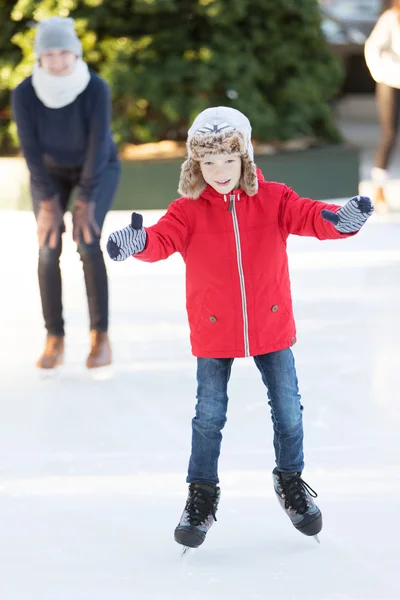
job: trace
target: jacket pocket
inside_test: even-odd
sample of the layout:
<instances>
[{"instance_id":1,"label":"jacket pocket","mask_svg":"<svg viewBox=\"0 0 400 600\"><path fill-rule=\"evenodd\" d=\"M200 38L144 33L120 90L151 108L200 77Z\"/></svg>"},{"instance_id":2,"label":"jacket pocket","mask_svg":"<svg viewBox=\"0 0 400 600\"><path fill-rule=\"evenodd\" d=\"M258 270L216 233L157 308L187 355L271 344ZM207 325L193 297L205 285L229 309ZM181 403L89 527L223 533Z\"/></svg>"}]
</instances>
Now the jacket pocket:
<instances>
[{"instance_id":1,"label":"jacket pocket","mask_svg":"<svg viewBox=\"0 0 400 600\"><path fill-rule=\"evenodd\" d=\"M187 304L187 309L188 317L190 328L193 332L197 332L201 325L201 320L205 310L204 307L205 304L209 295L209 289L207 289L203 295L202 300L198 301L191 299Z\"/></svg>"},{"instance_id":2,"label":"jacket pocket","mask_svg":"<svg viewBox=\"0 0 400 600\"><path fill-rule=\"evenodd\" d=\"M204 325L205 315L206 317L207 311L207 302L210 296L210 292L209 288L208 288L205 293L203 299L195 324L195 329L197 332L201 331Z\"/></svg>"},{"instance_id":3,"label":"jacket pocket","mask_svg":"<svg viewBox=\"0 0 400 600\"><path fill-rule=\"evenodd\" d=\"M286 291L282 290L280 286L275 279L275 290L273 295L274 299L274 303L273 306L277 306L280 312L283 312L292 317L292 308L290 288Z\"/></svg>"},{"instance_id":4,"label":"jacket pocket","mask_svg":"<svg viewBox=\"0 0 400 600\"><path fill-rule=\"evenodd\" d=\"M201 306L199 311L195 316L195 320L191 329L192 335L192 340L198 348L207 353L214 353L217 357L219 352L231 352L233 353L237 351L237 318L233 304L226 305L226 299L225 290L224 288L218 296L213 288L209 288L206 292Z\"/></svg>"}]
</instances>

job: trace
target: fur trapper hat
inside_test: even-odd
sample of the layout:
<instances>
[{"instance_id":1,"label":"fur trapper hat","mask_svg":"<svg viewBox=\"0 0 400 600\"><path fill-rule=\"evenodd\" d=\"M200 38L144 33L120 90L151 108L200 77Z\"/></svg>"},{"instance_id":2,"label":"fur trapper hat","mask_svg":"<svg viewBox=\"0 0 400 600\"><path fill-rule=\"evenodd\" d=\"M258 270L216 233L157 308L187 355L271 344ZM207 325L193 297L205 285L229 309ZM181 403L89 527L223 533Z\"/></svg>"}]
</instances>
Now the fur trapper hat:
<instances>
[{"instance_id":1,"label":"fur trapper hat","mask_svg":"<svg viewBox=\"0 0 400 600\"><path fill-rule=\"evenodd\" d=\"M178 190L181 195L197 200L207 185L202 175L199 162L205 155L214 154L225 154L240 153L242 160L242 173L239 185L250 197L258 192L258 184L253 147L251 143L251 126L247 117L238 110L228 107L215 107L204 110L197 116L188 133L187 145L188 157L182 165Z\"/></svg>"}]
</instances>

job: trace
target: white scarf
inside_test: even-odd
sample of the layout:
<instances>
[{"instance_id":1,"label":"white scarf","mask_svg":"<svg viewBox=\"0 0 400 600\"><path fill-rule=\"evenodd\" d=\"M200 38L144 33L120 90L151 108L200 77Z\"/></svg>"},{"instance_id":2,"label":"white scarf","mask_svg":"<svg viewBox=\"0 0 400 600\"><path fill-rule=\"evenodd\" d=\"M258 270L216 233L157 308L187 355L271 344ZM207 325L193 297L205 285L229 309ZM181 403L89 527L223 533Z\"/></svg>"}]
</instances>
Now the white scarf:
<instances>
[{"instance_id":1,"label":"white scarf","mask_svg":"<svg viewBox=\"0 0 400 600\"><path fill-rule=\"evenodd\" d=\"M87 65L81 58L77 58L75 68L69 75L63 76L57 76L49 73L40 67L39 63L35 63L32 74L32 82L36 95L46 107L55 109L64 107L74 102L78 95L84 91L90 80L90 73Z\"/></svg>"}]
</instances>

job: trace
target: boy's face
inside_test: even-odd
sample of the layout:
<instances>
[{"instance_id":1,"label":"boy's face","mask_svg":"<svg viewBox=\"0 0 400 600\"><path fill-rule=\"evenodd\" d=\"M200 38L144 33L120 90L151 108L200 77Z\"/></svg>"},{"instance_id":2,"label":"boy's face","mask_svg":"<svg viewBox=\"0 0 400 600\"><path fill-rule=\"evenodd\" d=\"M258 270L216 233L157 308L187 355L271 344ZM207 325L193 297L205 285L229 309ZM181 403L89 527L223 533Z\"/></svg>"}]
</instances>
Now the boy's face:
<instances>
[{"instance_id":1,"label":"boy's face","mask_svg":"<svg viewBox=\"0 0 400 600\"><path fill-rule=\"evenodd\" d=\"M227 194L233 189L238 187L242 169L242 162L240 154L218 154L214 155L208 154L200 162L201 170L204 180L218 192L222 194Z\"/></svg>"}]
</instances>

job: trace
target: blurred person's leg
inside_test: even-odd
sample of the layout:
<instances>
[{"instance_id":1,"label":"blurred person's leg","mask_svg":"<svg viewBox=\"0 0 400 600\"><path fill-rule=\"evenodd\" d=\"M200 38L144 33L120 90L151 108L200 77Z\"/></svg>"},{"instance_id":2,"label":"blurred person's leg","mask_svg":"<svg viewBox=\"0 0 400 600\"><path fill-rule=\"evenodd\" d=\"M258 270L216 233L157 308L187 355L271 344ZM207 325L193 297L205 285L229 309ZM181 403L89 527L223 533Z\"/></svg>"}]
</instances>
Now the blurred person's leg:
<instances>
[{"instance_id":1,"label":"blurred person's leg","mask_svg":"<svg viewBox=\"0 0 400 600\"><path fill-rule=\"evenodd\" d=\"M81 238L77 248L82 262L88 303L91 338L91 349L86 363L88 368L96 368L111 364L111 349L108 335L109 311L108 277L99 238L94 238L93 242L89 244ZM95 219L101 231L105 218L113 203L119 180L120 170L119 162L109 164L103 172L96 187L95 193L92 199L95 203Z\"/></svg>"},{"instance_id":2,"label":"blurred person's leg","mask_svg":"<svg viewBox=\"0 0 400 600\"><path fill-rule=\"evenodd\" d=\"M38 251L38 278L43 317L47 335L44 351L36 363L38 368L50 369L62 363L64 350L64 325L62 301L62 284L60 266L60 258L62 250L62 234L65 229L63 224L60 228L60 234L55 248L50 248L48 242ZM53 180L56 185L59 202L63 213L65 213L72 187L70 183L62 178L52 175ZM34 213L37 217L41 197L33 182L31 182L31 193Z\"/></svg>"},{"instance_id":3,"label":"blurred person's leg","mask_svg":"<svg viewBox=\"0 0 400 600\"><path fill-rule=\"evenodd\" d=\"M376 98L379 124L381 128L381 135L376 152L374 166L372 170L372 178L374 185L374 202L378 209L382 208L386 208L386 200L384 190L384 185L388 178L388 169L396 141L399 126L400 108L400 90L381 83L376 83Z\"/></svg>"}]
</instances>

